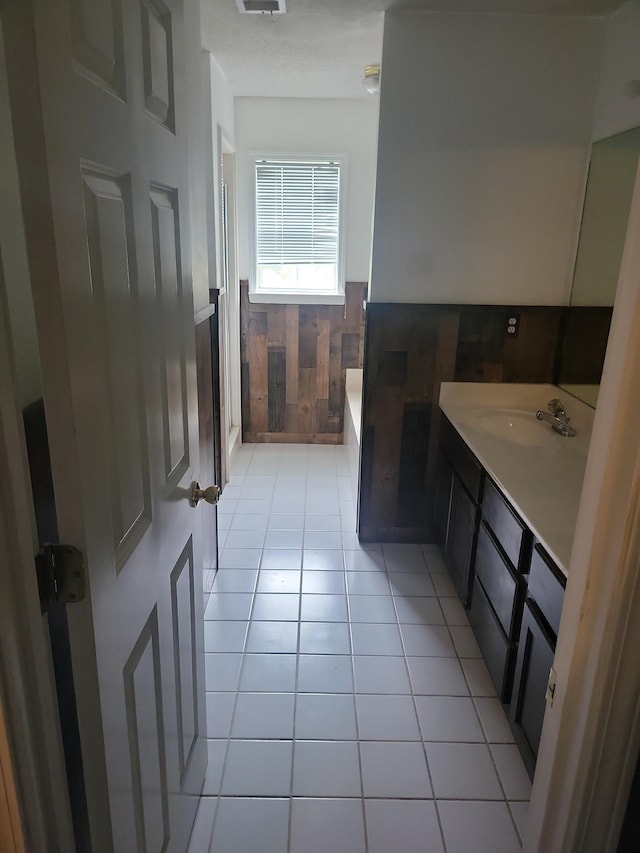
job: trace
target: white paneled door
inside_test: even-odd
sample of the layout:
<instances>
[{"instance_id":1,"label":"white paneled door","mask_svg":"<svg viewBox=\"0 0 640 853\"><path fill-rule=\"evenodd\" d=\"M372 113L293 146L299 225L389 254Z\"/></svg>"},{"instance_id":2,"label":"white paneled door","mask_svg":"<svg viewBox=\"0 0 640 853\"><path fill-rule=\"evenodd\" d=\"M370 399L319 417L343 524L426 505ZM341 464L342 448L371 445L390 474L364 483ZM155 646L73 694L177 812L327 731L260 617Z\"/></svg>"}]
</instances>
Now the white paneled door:
<instances>
[{"instance_id":1,"label":"white paneled door","mask_svg":"<svg viewBox=\"0 0 640 853\"><path fill-rule=\"evenodd\" d=\"M191 279L184 68L186 51L200 51L199 43L185 44L182 0L8 0L3 11L22 194L43 373L43 381L61 540L84 549L88 570L87 600L67 608L93 851L161 853L186 849L206 766L200 516L189 504L190 485L198 476L198 435Z\"/></svg>"}]
</instances>

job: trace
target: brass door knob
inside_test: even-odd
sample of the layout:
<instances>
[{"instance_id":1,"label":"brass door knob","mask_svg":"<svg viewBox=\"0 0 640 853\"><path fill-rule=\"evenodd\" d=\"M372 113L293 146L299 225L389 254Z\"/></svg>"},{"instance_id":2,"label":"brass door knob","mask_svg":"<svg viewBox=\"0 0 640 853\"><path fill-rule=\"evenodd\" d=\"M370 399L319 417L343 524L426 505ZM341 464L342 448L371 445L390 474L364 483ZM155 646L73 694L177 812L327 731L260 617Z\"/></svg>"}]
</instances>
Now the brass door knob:
<instances>
[{"instance_id":1,"label":"brass door knob","mask_svg":"<svg viewBox=\"0 0 640 853\"><path fill-rule=\"evenodd\" d=\"M213 485L203 490L198 482L193 483L190 503L192 507L196 507L201 499L203 499L208 503L214 505L218 503L221 491L219 486Z\"/></svg>"}]
</instances>

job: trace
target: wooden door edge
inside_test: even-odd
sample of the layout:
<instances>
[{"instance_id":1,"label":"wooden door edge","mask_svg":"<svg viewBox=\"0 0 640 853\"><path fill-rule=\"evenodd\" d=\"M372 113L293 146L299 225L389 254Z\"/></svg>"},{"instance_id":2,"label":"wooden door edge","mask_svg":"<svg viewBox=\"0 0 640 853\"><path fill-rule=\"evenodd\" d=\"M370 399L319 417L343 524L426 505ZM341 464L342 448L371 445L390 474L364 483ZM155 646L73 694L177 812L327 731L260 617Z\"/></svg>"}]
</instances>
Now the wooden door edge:
<instances>
[{"instance_id":1,"label":"wooden door edge","mask_svg":"<svg viewBox=\"0 0 640 853\"><path fill-rule=\"evenodd\" d=\"M52 666L45 621L40 609L34 562L37 545L23 427L18 412L13 383L11 341L1 263L0 264L0 397L3 401L0 417L0 589L0 640L3 696L6 714L6 732L13 759L19 809L24 821L24 832L29 850L66 851L75 849Z\"/></svg>"},{"instance_id":2,"label":"wooden door edge","mask_svg":"<svg viewBox=\"0 0 640 853\"><path fill-rule=\"evenodd\" d=\"M640 454L637 441L640 425L637 391L640 378L640 293L637 286L640 267L640 167L637 177L603 377L595 419L570 564L554 664L557 680L554 704L545 717L523 849L526 853L560 850L588 853L613 853L616 847L640 745L639 674L637 664L640 622L631 615L640 604L640 574L637 563L637 550L640 545Z\"/></svg>"},{"instance_id":3,"label":"wooden door edge","mask_svg":"<svg viewBox=\"0 0 640 853\"><path fill-rule=\"evenodd\" d=\"M0 848L8 853L26 853L21 814L19 809L13 757L10 751L6 728L4 708L0 702Z\"/></svg>"}]
</instances>

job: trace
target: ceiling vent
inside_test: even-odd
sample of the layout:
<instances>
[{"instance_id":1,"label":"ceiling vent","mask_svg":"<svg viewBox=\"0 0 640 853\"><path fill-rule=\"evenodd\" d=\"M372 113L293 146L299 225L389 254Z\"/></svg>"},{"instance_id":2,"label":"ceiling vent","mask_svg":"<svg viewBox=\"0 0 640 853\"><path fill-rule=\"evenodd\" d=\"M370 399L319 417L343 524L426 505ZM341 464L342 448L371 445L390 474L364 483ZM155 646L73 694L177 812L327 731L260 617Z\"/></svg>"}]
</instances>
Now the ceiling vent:
<instances>
[{"instance_id":1,"label":"ceiling vent","mask_svg":"<svg viewBox=\"0 0 640 853\"><path fill-rule=\"evenodd\" d=\"M237 7L242 14L282 14L286 12L285 0L236 0Z\"/></svg>"}]
</instances>

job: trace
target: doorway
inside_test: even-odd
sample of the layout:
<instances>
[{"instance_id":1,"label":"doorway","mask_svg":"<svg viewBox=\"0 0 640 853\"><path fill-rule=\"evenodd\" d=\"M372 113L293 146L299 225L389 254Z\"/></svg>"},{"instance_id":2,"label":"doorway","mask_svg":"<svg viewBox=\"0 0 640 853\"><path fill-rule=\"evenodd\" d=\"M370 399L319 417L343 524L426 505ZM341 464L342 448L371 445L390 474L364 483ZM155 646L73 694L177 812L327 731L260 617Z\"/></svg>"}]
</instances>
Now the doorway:
<instances>
[{"instance_id":1,"label":"doorway","mask_svg":"<svg viewBox=\"0 0 640 853\"><path fill-rule=\"evenodd\" d=\"M223 273L223 290L220 295L223 317L224 339L225 424L227 439L227 451L228 461L232 458L235 449L241 441L240 344L240 300L237 249L236 153L224 134L220 133L221 169L221 214L220 218Z\"/></svg>"}]
</instances>

